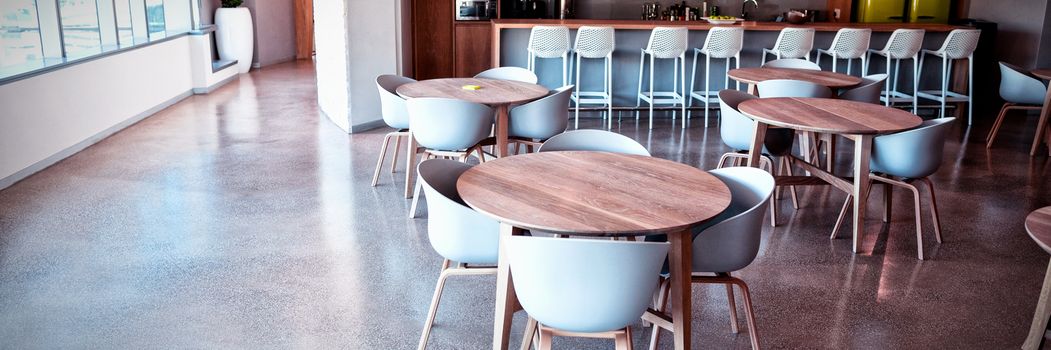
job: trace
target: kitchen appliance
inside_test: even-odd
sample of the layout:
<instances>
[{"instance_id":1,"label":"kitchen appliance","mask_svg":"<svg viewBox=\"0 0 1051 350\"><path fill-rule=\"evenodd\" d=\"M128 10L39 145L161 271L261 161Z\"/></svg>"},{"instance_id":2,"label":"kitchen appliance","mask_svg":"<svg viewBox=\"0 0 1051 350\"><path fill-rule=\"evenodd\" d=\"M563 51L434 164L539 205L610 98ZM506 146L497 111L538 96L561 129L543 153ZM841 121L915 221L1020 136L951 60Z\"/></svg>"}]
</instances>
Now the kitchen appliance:
<instances>
[{"instance_id":1,"label":"kitchen appliance","mask_svg":"<svg viewBox=\"0 0 1051 350\"><path fill-rule=\"evenodd\" d=\"M910 22L915 23L948 23L951 6L951 0L857 0L857 18L859 22L876 23Z\"/></svg>"},{"instance_id":2,"label":"kitchen appliance","mask_svg":"<svg viewBox=\"0 0 1051 350\"><path fill-rule=\"evenodd\" d=\"M792 9L784 15L787 22L794 24L801 24L813 21L815 13L811 10Z\"/></svg>"},{"instance_id":3,"label":"kitchen appliance","mask_svg":"<svg viewBox=\"0 0 1051 350\"><path fill-rule=\"evenodd\" d=\"M458 0L455 2L456 6L456 14L455 19L460 21L471 20L488 20L496 17L496 0Z\"/></svg>"}]
</instances>

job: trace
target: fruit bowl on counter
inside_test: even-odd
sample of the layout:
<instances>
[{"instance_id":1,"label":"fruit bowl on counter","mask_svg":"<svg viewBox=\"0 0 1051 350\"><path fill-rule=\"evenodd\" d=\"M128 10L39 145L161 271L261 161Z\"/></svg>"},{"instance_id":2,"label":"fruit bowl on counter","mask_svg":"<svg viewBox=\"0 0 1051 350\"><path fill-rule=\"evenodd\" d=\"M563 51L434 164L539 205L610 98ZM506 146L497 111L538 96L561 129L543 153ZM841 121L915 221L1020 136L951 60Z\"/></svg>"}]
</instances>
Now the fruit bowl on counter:
<instances>
[{"instance_id":1,"label":"fruit bowl on counter","mask_svg":"<svg viewBox=\"0 0 1051 350\"><path fill-rule=\"evenodd\" d=\"M703 17L701 18L712 24L719 25L725 25L734 24L740 21L743 21L743 19L732 16L712 16L710 17Z\"/></svg>"}]
</instances>

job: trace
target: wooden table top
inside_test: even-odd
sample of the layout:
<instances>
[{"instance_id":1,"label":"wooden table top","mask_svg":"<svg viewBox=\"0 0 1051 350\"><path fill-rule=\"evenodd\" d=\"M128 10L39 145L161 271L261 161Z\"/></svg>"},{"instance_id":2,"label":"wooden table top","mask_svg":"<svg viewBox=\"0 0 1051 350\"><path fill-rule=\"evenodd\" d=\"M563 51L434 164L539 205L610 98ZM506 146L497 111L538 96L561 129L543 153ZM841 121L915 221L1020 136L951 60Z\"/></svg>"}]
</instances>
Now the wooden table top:
<instances>
[{"instance_id":1,"label":"wooden table top","mask_svg":"<svg viewBox=\"0 0 1051 350\"><path fill-rule=\"evenodd\" d=\"M730 192L725 184L709 173L687 165L658 158L602 152L587 152L576 151L535 153L496 159L476 166L464 173L458 181L457 188L462 199L471 207L504 223L525 229L582 235L609 236L665 233L689 228L712 218L727 208L730 202Z\"/></svg>"},{"instance_id":2,"label":"wooden table top","mask_svg":"<svg viewBox=\"0 0 1051 350\"><path fill-rule=\"evenodd\" d=\"M444 78L419 81L406 84L399 86L396 91L400 95L407 98L428 97L450 98L488 105L502 105L532 101L547 95L548 89L540 85L507 80L468 78ZM476 85L482 87L477 90L466 90L462 87L466 85Z\"/></svg>"},{"instance_id":3,"label":"wooden table top","mask_svg":"<svg viewBox=\"0 0 1051 350\"><path fill-rule=\"evenodd\" d=\"M1046 80L1051 80L1051 69L1043 68L1045 69L1035 69L1031 71L1031 74Z\"/></svg>"},{"instance_id":4,"label":"wooden table top","mask_svg":"<svg viewBox=\"0 0 1051 350\"><path fill-rule=\"evenodd\" d=\"M730 70L728 74L730 78L744 83L753 84L768 80L785 79L805 81L832 88L844 88L856 86L862 82L861 78L841 73L826 71L821 71L801 69L753 67L751 68L743 68Z\"/></svg>"},{"instance_id":5,"label":"wooden table top","mask_svg":"<svg viewBox=\"0 0 1051 350\"><path fill-rule=\"evenodd\" d=\"M1032 239L1042 248L1049 253L1051 253L1051 205L1034 211L1027 216L1025 223L1026 230Z\"/></svg>"},{"instance_id":6,"label":"wooden table top","mask_svg":"<svg viewBox=\"0 0 1051 350\"><path fill-rule=\"evenodd\" d=\"M906 111L875 104L836 99L816 98L761 98L745 101L739 105L740 111L749 117L767 124L799 130L824 133L856 135L861 134L883 134L915 128L922 123L922 119Z\"/></svg>"}]
</instances>

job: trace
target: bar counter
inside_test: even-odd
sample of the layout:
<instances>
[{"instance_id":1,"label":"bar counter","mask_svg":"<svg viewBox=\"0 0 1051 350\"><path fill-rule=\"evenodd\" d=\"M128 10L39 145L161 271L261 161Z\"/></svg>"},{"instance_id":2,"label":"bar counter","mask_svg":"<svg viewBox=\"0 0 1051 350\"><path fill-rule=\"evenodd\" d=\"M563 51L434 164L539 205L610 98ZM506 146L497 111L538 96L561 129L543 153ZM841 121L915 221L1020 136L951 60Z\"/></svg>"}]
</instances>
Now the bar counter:
<instances>
[{"instance_id":1,"label":"bar counter","mask_svg":"<svg viewBox=\"0 0 1051 350\"><path fill-rule=\"evenodd\" d=\"M492 66L527 66L527 47L530 28L539 25L559 25L569 27L575 39L575 30L582 26L609 26L616 29L613 76L614 105L618 107L635 107L639 70L639 50L646 45L650 30L662 26L686 26L689 30L687 61L687 88L689 88L692 71L693 49L702 47L708 30L716 26L705 22L577 19L566 20L524 19L492 19ZM748 21L733 25L745 28L744 47L741 54L740 67L757 67L761 65L762 49L772 47L780 30L787 27L811 27L817 30L810 60L815 61L816 49L829 47L836 31L842 28L871 28L873 32L870 48L882 49L893 31L901 28L924 29L926 33L923 48L938 49L949 31L962 27L943 24L893 23L811 23L800 25L777 22L760 22ZM540 59L537 63L537 72L541 84L553 89L561 85L562 70L558 59ZM581 81L575 84L589 91L601 89L601 60L586 60L582 62ZM656 90L670 90L673 81L671 62L657 63L655 78ZM725 60L712 59L711 88L717 90L723 88ZM911 91L911 62L902 65L899 89ZM924 70L921 81L934 82L921 84L921 88L939 82L938 69L932 64ZM886 63L880 56L873 56L868 74L882 73L886 71ZM694 90L702 90L704 62L703 55L698 64L696 77L698 85ZM820 60L824 70L831 70L831 57L825 56ZM860 75L860 60L853 60L853 75ZM838 71L845 72L847 62L841 60Z\"/></svg>"}]
</instances>

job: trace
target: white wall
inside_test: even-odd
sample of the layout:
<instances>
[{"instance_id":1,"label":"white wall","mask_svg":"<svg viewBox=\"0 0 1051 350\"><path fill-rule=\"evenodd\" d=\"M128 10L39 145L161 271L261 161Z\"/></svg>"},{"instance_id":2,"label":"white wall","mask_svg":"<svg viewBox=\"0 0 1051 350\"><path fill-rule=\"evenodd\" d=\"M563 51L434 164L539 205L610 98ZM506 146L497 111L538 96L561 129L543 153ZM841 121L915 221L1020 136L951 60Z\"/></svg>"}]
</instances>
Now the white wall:
<instances>
[{"instance_id":1,"label":"white wall","mask_svg":"<svg viewBox=\"0 0 1051 350\"><path fill-rule=\"evenodd\" d=\"M409 33L406 1L366 1L344 0L336 1L315 2L315 32L319 103L322 111L338 126L348 132L356 132L382 126L378 95L374 79L381 74L404 74L409 54L406 50L405 39Z\"/></svg>"},{"instance_id":2,"label":"white wall","mask_svg":"<svg viewBox=\"0 0 1051 350\"><path fill-rule=\"evenodd\" d=\"M5 187L68 156L157 111L190 95L193 89L215 87L194 85L194 66L202 66L193 63L192 36L185 35L170 40L73 65L0 86L0 190ZM215 79L205 78L209 83L216 84Z\"/></svg>"}]
</instances>

